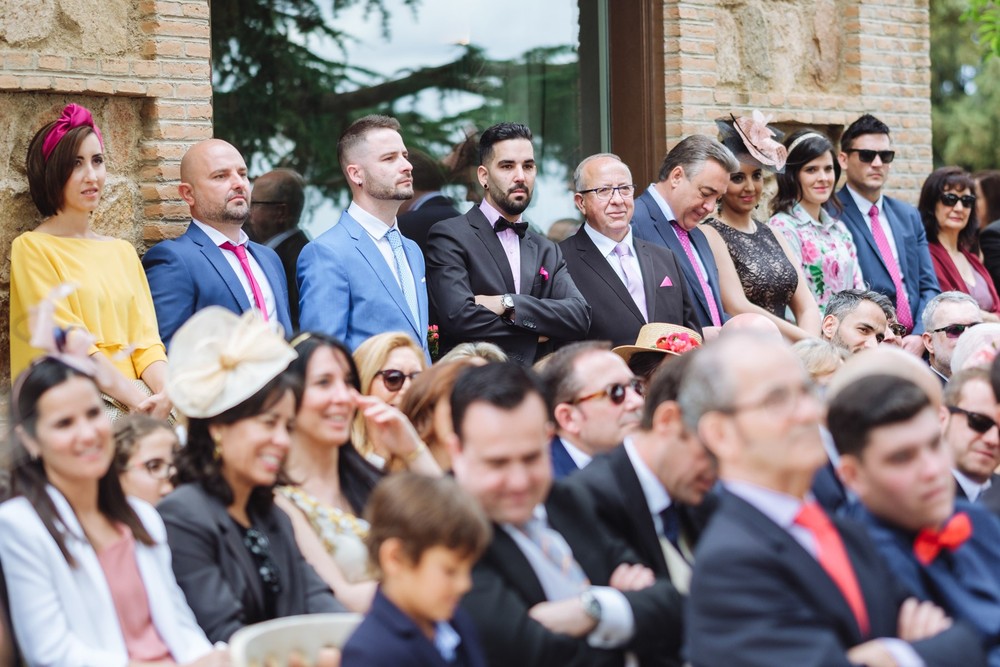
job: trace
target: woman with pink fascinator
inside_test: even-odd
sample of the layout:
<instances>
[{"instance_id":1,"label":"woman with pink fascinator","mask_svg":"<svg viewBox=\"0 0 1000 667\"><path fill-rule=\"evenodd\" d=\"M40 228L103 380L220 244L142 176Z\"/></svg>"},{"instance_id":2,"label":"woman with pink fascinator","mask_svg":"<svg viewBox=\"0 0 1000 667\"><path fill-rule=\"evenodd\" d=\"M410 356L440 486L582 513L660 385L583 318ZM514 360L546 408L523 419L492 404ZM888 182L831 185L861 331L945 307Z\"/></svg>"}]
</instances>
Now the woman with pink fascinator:
<instances>
[{"instance_id":1,"label":"woman with pink fascinator","mask_svg":"<svg viewBox=\"0 0 1000 667\"><path fill-rule=\"evenodd\" d=\"M786 241L764 224L754 219L753 214L761 198L765 172L779 173L783 170L787 153L785 147L777 140L781 134L767 125L767 119L757 110L750 116L716 121L720 134L720 141L730 149L740 162L740 171L731 174L729 186L721 198L717 217L708 219L702 227L719 269L721 293L725 311L733 315L748 313L766 317L774 323L786 339L795 341L818 336L820 329L819 311ZM787 319L789 311L795 322Z\"/></svg>"},{"instance_id":2,"label":"woman with pink fascinator","mask_svg":"<svg viewBox=\"0 0 1000 667\"><path fill-rule=\"evenodd\" d=\"M43 353L27 336L29 314L53 292L62 292L53 314L58 327L84 329L95 339L88 352L101 370L99 387L112 414L138 410L165 419L172 407L164 392L166 377L166 351L160 339L148 284L134 247L127 241L104 236L91 229L91 218L100 203L106 177L104 140L88 109L72 103L64 108L59 118L41 128L29 143L26 168L30 194L43 219L35 228L15 238L11 250L10 309L10 343L12 379Z\"/></svg>"}]
</instances>

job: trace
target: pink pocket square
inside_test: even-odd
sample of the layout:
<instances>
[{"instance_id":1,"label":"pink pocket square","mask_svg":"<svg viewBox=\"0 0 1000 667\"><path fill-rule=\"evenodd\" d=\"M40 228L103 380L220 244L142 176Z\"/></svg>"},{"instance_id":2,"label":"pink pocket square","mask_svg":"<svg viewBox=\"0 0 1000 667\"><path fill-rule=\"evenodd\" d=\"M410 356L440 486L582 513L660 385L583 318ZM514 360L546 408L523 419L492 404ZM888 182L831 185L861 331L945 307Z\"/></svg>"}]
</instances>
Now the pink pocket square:
<instances>
[{"instance_id":1,"label":"pink pocket square","mask_svg":"<svg viewBox=\"0 0 1000 667\"><path fill-rule=\"evenodd\" d=\"M673 286L673 284L669 276L665 276L663 280L660 285L660 287L669 287Z\"/></svg>"}]
</instances>

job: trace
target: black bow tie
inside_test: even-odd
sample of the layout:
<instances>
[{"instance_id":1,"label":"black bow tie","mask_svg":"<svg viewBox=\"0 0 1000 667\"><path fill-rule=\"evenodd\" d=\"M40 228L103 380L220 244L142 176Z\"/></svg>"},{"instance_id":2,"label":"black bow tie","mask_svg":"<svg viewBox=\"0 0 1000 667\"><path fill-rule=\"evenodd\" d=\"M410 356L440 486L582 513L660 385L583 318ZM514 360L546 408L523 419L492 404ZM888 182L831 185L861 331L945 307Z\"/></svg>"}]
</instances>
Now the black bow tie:
<instances>
[{"instance_id":1,"label":"black bow tie","mask_svg":"<svg viewBox=\"0 0 1000 667\"><path fill-rule=\"evenodd\" d=\"M528 228L528 223L524 222L511 222L500 216L494 227L494 231L498 234L507 229L513 230L519 238L523 239Z\"/></svg>"}]
</instances>

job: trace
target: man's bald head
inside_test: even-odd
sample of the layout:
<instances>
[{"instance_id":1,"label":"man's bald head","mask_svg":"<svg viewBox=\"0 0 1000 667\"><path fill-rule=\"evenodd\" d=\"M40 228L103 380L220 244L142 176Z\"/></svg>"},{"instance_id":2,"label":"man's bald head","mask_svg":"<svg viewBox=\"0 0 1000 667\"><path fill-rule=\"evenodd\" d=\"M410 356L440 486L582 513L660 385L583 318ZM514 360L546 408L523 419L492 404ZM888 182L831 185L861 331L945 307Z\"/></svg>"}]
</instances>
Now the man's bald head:
<instances>
[{"instance_id":1,"label":"man's bald head","mask_svg":"<svg viewBox=\"0 0 1000 667\"><path fill-rule=\"evenodd\" d=\"M942 406L942 394L940 382L923 362L915 356L897 348L881 346L850 356L834 375L827 389L827 399L831 402L839 392L852 383L863 378L876 375L890 375L902 378L915 384L926 393L935 408Z\"/></svg>"},{"instance_id":2,"label":"man's bald head","mask_svg":"<svg viewBox=\"0 0 1000 667\"><path fill-rule=\"evenodd\" d=\"M250 191L246 164L240 152L229 143L219 139L208 139L195 144L184 155L181 162L181 182L178 188L179 194L191 208L192 217L206 224L221 230L241 225L248 219L250 208Z\"/></svg>"}]
</instances>

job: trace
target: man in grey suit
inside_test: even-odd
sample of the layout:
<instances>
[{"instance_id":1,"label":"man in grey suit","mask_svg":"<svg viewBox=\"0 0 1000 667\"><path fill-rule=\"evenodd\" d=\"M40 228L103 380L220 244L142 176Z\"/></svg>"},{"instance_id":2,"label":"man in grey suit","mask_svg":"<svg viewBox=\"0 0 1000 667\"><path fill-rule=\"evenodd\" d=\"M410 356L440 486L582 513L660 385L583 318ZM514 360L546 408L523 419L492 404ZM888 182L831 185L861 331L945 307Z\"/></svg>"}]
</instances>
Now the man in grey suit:
<instances>
[{"instance_id":1,"label":"man in grey suit","mask_svg":"<svg viewBox=\"0 0 1000 667\"><path fill-rule=\"evenodd\" d=\"M665 246L673 251L681 267L690 292L700 327L720 326L725 319L720 292L718 270L707 240L697 226L699 222L715 210L716 204L729 185L729 174L740 170L739 163L728 148L708 136L691 134L667 153L660 170L657 181L636 199L632 227L637 238Z\"/></svg>"},{"instance_id":2,"label":"man in grey suit","mask_svg":"<svg viewBox=\"0 0 1000 667\"><path fill-rule=\"evenodd\" d=\"M396 214L402 202L413 196L412 171L397 119L372 114L357 120L348 127L338 142L338 158L352 192L352 203L342 215L337 225L306 245L298 259L297 278L300 296L300 325L302 330L320 331L343 340L352 350L373 335L390 331L404 331L427 351L428 306L423 256L417 244L401 235L396 222Z\"/></svg>"}]
</instances>

